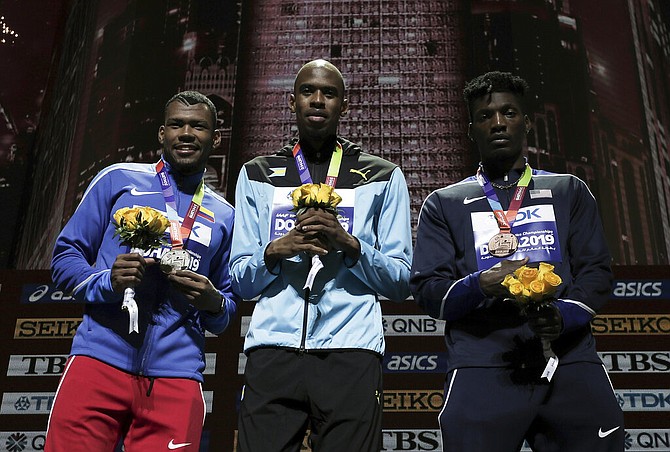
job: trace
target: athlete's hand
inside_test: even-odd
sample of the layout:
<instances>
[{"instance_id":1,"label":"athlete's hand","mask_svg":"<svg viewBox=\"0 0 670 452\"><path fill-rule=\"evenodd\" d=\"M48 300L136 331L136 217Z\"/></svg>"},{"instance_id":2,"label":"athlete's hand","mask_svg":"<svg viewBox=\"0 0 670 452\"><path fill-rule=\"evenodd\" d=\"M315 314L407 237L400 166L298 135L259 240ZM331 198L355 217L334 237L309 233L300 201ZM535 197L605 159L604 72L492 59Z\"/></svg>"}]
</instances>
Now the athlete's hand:
<instances>
[{"instance_id":1,"label":"athlete's hand","mask_svg":"<svg viewBox=\"0 0 670 452\"><path fill-rule=\"evenodd\" d=\"M314 234L325 238L332 249L341 250L351 259L357 259L360 255L360 244L356 238L350 234L344 229L335 215L322 209L311 208L297 218L296 229L306 234Z\"/></svg>"},{"instance_id":2,"label":"athlete's hand","mask_svg":"<svg viewBox=\"0 0 670 452\"><path fill-rule=\"evenodd\" d=\"M552 341L558 338L563 328L563 323L561 313L557 306L552 303L548 303L540 306L529 306L527 310L528 323L530 328L538 337Z\"/></svg>"},{"instance_id":3,"label":"athlete's hand","mask_svg":"<svg viewBox=\"0 0 670 452\"><path fill-rule=\"evenodd\" d=\"M508 289L501 284L503 281L506 275L510 274L527 263L530 258L526 257L520 260L504 260L496 264L491 268L480 273L479 279L480 287L483 293L490 297L495 297L504 298L509 296Z\"/></svg>"},{"instance_id":4,"label":"athlete's hand","mask_svg":"<svg viewBox=\"0 0 670 452\"><path fill-rule=\"evenodd\" d=\"M156 260L151 258L145 259L137 253L118 254L113 264L111 270L111 282L113 291L117 293L123 293L125 289L135 287L140 284L144 275L147 266L155 264Z\"/></svg>"},{"instance_id":5,"label":"athlete's hand","mask_svg":"<svg viewBox=\"0 0 670 452\"><path fill-rule=\"evenodd\" d=\"M185 296L189 303L198 309L216 313L220 311L222 300L222 296L207 277L188 270L177 270L167 275L168 279L174 288Z\"/></svg>"},{"instance_id":6,"label":"athlete's hand","mask_svg":"<svg viewBox=\"0 0 670 452\"><path fill-rule=\"evenodd\" d=\"M290 258L304 252L310 255L326 255L330 250L330 246L326 239L321 235L317 233L308 233L301 231L299 228L295 227L285 235L270 242L266 248L264 257L267 267L271 269L282 259Z\"/></svg>"}]
</instances>

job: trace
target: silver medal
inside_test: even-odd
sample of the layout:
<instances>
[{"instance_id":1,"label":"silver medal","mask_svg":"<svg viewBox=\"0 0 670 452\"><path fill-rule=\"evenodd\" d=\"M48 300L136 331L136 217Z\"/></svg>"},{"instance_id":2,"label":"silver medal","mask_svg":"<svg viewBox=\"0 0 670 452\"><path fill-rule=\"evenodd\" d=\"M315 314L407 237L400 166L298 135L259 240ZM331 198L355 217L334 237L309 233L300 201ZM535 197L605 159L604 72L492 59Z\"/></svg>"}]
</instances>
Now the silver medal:
<instances>
[{"instance_id":1,"label":"silver medal","mask_svg":"<svg viewBox=\"0 0 670 452\"><path fill-rule=\"evenodd\" d=\"M187 250L183 249L172 249L163 255L160 260L160 268L164 273L169 274L177 270L183 270L188 269L191 259L191 257Z\"/></svg>"}]
</instances>

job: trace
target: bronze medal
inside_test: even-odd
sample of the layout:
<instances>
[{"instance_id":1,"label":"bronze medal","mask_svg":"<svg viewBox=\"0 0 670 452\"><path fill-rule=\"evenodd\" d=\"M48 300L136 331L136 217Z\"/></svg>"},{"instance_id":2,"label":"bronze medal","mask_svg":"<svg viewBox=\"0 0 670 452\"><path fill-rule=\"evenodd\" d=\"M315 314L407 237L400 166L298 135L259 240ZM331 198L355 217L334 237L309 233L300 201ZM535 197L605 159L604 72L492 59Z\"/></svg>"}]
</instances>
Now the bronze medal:
<instances>
[{"instance_id":1,"label":"bronze medal","mask_svg":"<svg viewBox=\"0 0 670 452\"><path fill-rule=\"evenodd\" d=\"M498 258L504 258L512 255L518 250L518 240L514 234L507 232L500 232L491 238L488 244L489 254Z\"/></svg>"},{"instance_id":2,"label":"bronze medal","mask_svg":"<svg viewBox=\"0 0 670 452\"><path fill-rule=\"evenodd\" d=\"M191 257L187 250L183 249L172 249L163 255L160 260L160 268L164 273L169 274L177 270L183 270L188 269L191 259Z\"/></svg>"}]
</instances>

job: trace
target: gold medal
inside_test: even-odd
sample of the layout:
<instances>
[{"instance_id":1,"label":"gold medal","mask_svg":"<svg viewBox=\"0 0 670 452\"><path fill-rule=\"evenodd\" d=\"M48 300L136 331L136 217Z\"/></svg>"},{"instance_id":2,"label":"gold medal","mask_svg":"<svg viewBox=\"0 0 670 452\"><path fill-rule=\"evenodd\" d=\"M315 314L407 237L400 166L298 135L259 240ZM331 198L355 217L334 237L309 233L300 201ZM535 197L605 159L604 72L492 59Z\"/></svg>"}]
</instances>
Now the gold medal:
<instances>
[{"instance_id":1,"label":"gold medal","mask_svg":"<svg viewBox=\"0 0 670 452\"><path fill-rule=\"evenodd\" d=\"M512 255L518 250L518 240L514 234L507 232L500 232L492 237L489 242L488 245L489 254L498 258L504 258Z\"/></svg>"},{"instance_id":2,"label":"gold medal","mask_svg":"<svg viewBox=\"0 0 670 452\"><path fill-rule=\"evenodd\" d=\"M163 255L160 260L160 267L161 271L167 274L173 273L177 270L183 270L188 269L191 260L191 256L187 250L183 249L172 249Z\"/></svg>"}]
</instances>

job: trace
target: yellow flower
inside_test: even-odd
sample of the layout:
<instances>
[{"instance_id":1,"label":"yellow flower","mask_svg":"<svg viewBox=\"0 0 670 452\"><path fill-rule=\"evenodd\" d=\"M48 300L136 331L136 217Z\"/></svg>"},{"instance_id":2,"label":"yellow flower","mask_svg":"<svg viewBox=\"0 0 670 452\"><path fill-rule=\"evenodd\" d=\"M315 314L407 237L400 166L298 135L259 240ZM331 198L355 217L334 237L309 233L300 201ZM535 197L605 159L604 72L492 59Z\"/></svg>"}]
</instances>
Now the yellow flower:
<instances>
[{"instance_id":1,"label":"yellow flower","mask_svg":"<svg viewBox=\"0 0 670 452\"><path fill-rule=\"evenodd\" d=\"M169 224L168 219L159 211L150 207L125 207L117 210L113 216L113 221L115 228L115 236L119 236L122 245L145 250L157 248L164 244L165 240L163 236Z\"/></svg>"},{"instance_id":2,"label":"yellow flower","mask_svg":"<svg viewBox=\"0 0 670 452\"><path fill-rule=\"evenodd\" d=\"M113 217L116 224L122 225L122 222L127 229L132 230L136 228L137 224L136 219L139 209L135 207L132 208L126 207L117 210Z\"/></svg>"},{"instance_id":3,"label":"yellow flower","mask_svg":"<svg viewBox=\"0 0 670 452\"><path fill-rule=\"evenodd\" d=\"M506 275L501 284L506 287L510 295L519 302L523 303L532 302L540 302L551 298L556 291L562 280L560 276L553 272L554 266L550 264L542 262L538 268L523 266L519 268L512 274Z\"/></svg>"},{"instance_id":4,"label":"yellow flower","mask_svg":"<svg viewBox=\"0 0 670 452\"><path fill-rule=\"evenodd\" d=\"M293 207L293 211L299 214L308 208L321 208L335 214L337 211L336 206L340 203L342 199L334 190L332 186L325 184L318 183L316 184L304 184L292 191L291 196Z\"/></svg>"},{"instance_id":5,"label":"yellow flower","mask_svg":"<svg viewBox=\"0 0 670 452\"><path fill-rule=\"evenodd\" d=\"M538 269L536 268L523 266L515 271L515 274L520 281L527 287L530 283L532 281L536 279L538 275Z\"/></svg>"},{"instance_id":6,"label":"yellow flower","mask_svg":"<svg viewBox=\"0 0 670 452\"><path fill-rule=\"evenodd\" d=\"M545 283L545 295L551 295L555 292L558 287L562 282L562 278L556 274L552 272L547 273L543 275L543 280Z\"/></svg>"},{"instance_id":7,"label":"yellow flower","mask_svg":"<svg viewBox=\"0 0 670 452\"><path fill-rule=\"evenodd\" d=\"M524 285L520 282L518 281L510 285L508 289L511 295L516 298L520 300L518 301L523 301L523 297L526 296L523 291L525 290Z\"/></svg>"},{"instance_id":8,"label":"yellow flower","mask_svg":"<svg viewBox=\"0 0 670 452\"><path fill-rule=\"evenodd\" d=\"M540 262L539 264L538 271L539 276L541 276L545 274L546 273L553 272L554 266L550 264L544 262Z\"/></svg>"},{"instance_id":9,"label":"yellow flower","mask_svg":"<svg viewBox=\"0 0 670 452\"><path fill-rule=\"evenodd\" d=\"M161 213L155 209L148 207L139 207L142 214L142 218L147 221L149 230L156 233L160 233L162 235L169 225L168 219Z\"/></svg>"},{"instance_id":10,"label":"yellow flower","mask_svg":"<svg viewBox=\"0 0 670 452\"><path fill-rule=\"evenodd\" d=\"M519 282L515 277L513 274L509 274L507 275L506 275L502 283L501 284L506 287L509 288L510 286L511 285Z\"/></svg>"},{"instance_id":11,"label":"yellow flower","mask_svg":"<svg viewBox=\"0 0 670 452\"><path fill-rule=\"evenodd\" d=\"M528 286L528 289L530 293L530 298L535 301L539 301L543 299L545 283L541 280L537 279L530 282Z\"/></svg>"}]
</instances>

